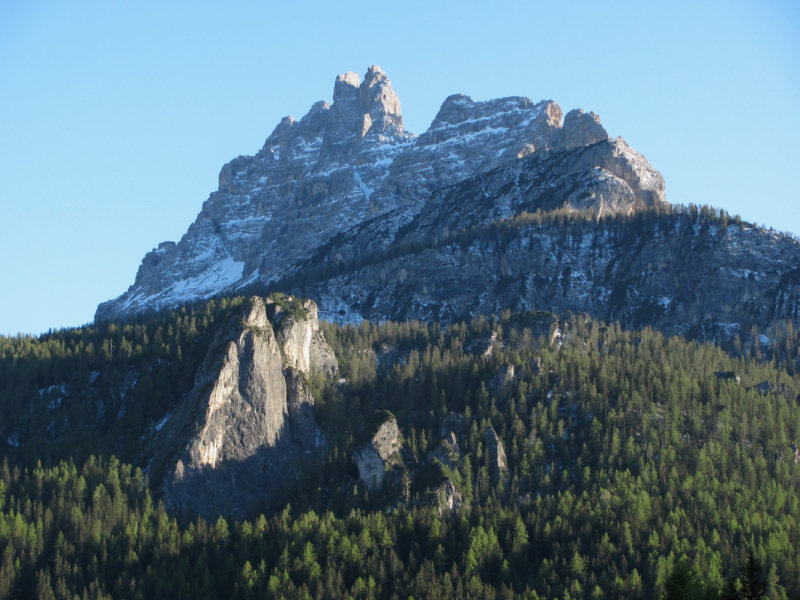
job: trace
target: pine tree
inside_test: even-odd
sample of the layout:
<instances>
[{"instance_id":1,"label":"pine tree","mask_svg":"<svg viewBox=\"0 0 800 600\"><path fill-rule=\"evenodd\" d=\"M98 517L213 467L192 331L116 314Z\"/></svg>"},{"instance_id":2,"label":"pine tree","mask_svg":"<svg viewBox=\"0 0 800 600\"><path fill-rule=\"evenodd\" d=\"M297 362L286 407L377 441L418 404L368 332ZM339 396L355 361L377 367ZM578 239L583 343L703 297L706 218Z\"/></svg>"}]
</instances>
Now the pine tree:
<instances>
[{"instance_id":1,"label":"pine tree","mask_svg":"<svg viewBox=\"0 0 800 600\"><path fill-rule=\"evenodd\" d=\"M761 562L752 551L751 551L741 567L741 584L740 597L744 600L761 600L766 597L766 583L763 578L762 573L762 566Z\"/></svg>"}]
</instances>

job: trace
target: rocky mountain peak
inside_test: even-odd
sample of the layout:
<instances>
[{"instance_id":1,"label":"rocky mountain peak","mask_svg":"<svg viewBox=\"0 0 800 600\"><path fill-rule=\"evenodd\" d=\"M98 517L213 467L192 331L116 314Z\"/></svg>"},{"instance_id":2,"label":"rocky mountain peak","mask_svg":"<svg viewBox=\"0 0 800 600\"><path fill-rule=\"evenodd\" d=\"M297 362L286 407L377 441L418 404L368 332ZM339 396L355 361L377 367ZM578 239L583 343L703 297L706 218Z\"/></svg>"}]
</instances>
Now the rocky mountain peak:
<instances>
[{"instance_id":1,"label":"rocky mountain peak","mask_svg":"<svg viewBox=\"0 0 800 600\"><path fill-rule=\"evenodd\" d=\"M609 139L609 135L601 124L600 117L593 112L586 113L583 109L574 109L567 113L564 119L564 124L560 131L556 145L559 149L572 148L589 145Z\"/></svg>"},{"instance_id":2,"label":"rocky mountain peak","mask_svg":"<svg viewBox=\"0 0 800 600\"><path fill-rule=\"evenodd\" d=\"M279 123L267 139L266 145L268 145L270 141L280 141L296 124L296 120L290 114L289 116L283 117Z\"/></svg>"},{"instance_id":3,"label":"rocky mountain peak","mask_svg":"<svg viewBox=\"0 0 800 600\"><path fill-rule=\"evenodd\" d=\"M355 91L351 88L358 88L360 84L360 79L358 73L351 71L346 72L346 73L338 75L335 81L334 92L333 98L335 102L350 95Z\"/></svg>"},{"instance_id":4,"label":"rocky mountain peak","mask_svg":"<svg viewBox=\"0 0 800 600\"><path fill-rule=\"evenodd\" d=\"M446 98L439 110L430 127L430 130L437 129L449 125L454 125L467 120L470 110L474 104L472 98L463 94L454 94Z\"/></svg>"},{"instance_id":5,"label":"rocky mountain peak","mask_svg":"<svg viewBox=\"0 0 800 600\"><path fill-rule=\"evenodd\" d=\"M368 80L363 81L367 87L362 89L358 74L354 72L348 72L337 77L334 85L333 102L330 108L330 112L326 121L322 147L322 156L329 161L338 162L350 154L356 141L364 137L372 125L369 109L370 98ZM380 77L377 72L371 74L377 96L381 93ZM376 120L381 120L380 111L376 110Z\"/></svg>"},{"instance_id":6,"label":"rocky mountain peak","mask_svg":"<svg viewBox=\"0 0 800 600\"><path fill-rule=\"evenodd\" d=\"M357 436L352 449L353 457L359 471L359 478L370 487L380 487L386 471L394 465L401 462L400 453L404 443L394 415L384 410L369 416L363 429Z\"/></svg>"},{"instance_id":7,"label":"rocky mountain peak","mask_svg":"<svg viewBox=\"0 0 800 600\"><path fill-rule=\"evenodd\" d=\"M373 64L362 81L354 71L335 77L332 103L317 101L300 121L285 116L255 156L239 156L223 167L218 190L210 195L193 225L177 244L146 254L133 285L125 294L98 307L97 318L121 316L284 280L326 262L335 270L346 261L384 251L411 236L417 241L468 226L487 224L519 213L567 207L604 214L625 212L665 202L663 178L648 162L619 139L610 141L596 114L572 110L562 122L563 111L553 100L534 101L521 95L479 102L461 93L447 97L429 129L417 137L404 131L400 102L386 73ZM323 303L319 306L322 316L340 309Z\"/></svg>"},{"instance_id":8,"label":"rocky mountain peak","mask_svg":"<svg viewBox=\"0 0 800 600\"><path fill-rule=\"evenodd\" d=\"M368 70L359 90L360 105L364 115L364 127L362 131L362 137L370 131L382 132L391 127L397 128L397 133L403 133L403 128L400 101L393 89L390 81L386 74L377 65L373 65Z\"/></svg>"},{"instance_id":9,"label":"rocky mountain peak","mask_svg":"<svg viewBox=\"0 0 800 600\"><path fill-rule=\"evenodd\" d=\"M264 301L259 297L252 297L248 302L243 313L243 322L246 327L255 327L261 329L265 329L269 323L267 317Z\"/></svg>"}]
</instances>

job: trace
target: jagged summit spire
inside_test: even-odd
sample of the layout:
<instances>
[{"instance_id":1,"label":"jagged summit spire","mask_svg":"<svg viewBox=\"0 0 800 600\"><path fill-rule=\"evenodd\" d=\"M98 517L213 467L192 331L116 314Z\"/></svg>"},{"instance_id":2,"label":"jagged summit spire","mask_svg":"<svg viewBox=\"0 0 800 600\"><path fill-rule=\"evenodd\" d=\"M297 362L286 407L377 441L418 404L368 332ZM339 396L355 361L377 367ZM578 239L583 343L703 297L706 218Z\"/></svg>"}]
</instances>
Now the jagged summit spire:
<instances>
[{"instance_id":1,"label":"jagged summit spire","mask_svg":"<svg viewBox=\"0 0 800 600\"><path fill-rule=\"evenodd\" d=\"M334 87L333 100L334 104L338 101L342 101L353 97L360 83L360 79L358 73L350 71L348 72L337 76Z\"/></svg>"},{"instance_id":2,"label":"jagged summit spire","mask_svg":"<svg viewBox=\"0 0 800 600\"><path fill-rule=\"evenodd\" d=\"M398 96L393 90L391 83L387 75L376 65L372 65L368 70L359 90L361 108L365 116L364 121L365 128L362 136L371 130L384 131L391 127L396 127L399 133L403 133L403 128L400 102Z\"/></svg>"},{"instance_id":3,"label":"jagged summit spire","mask_svg":"<svg viewBox=\"0 0 800 600\"><path fill-rule=\"evenodd\" d=\"M330 108L330 118L326 124L326 130L323 154L339 153L346 149L352 148L355 143L372 132L382 134L390 131L393 136L402 136L404 131L399 100L386 73L377 65L372 64L362 82L357 73L351 71L337 76L334 85L333 102Z\"/></svg>"}]
</instances>

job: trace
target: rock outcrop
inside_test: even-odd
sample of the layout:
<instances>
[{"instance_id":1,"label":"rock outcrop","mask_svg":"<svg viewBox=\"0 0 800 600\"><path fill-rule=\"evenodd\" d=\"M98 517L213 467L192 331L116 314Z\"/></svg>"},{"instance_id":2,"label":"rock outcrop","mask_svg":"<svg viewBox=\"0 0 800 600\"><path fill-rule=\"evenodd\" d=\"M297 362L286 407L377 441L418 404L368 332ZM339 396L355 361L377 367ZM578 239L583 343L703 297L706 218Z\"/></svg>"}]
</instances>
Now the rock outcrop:
<instances>
[{"instance_id":1,"label":"rock outcrop","mask_svg":"<svg viewBox=\"0 0 800 600\"><path fill-rule=\"evenodd\" d=\"M284 358L284 366L294 368L308 376L315 367L328 376L334 376L338 371L338 362L319 328L317 303L307 299L303 300L277 294L267 300L267 313L276 333Z\"/></svg>"},{"instance_id":2,"label":"rock outcrop","mask_svg":"<svg viewBox=\"0 0 800 600\"><path fill-rule=\"evenodd\" d=\"M429 506L435 506L440 516L457 512L463 505L463 496L454 483L446 474L442 464L438 460L434 461L422 468L416 477L411 487L413 502L418 505Z\"/></svg>"},{"instance_id":3,"label":"rock outcrop","mask_svg":"<svg viewBox=\"0 0 800 600\"><path fill-rule=\"evenodd\" d=\"M498 372L490 381L490 388L497 394L501 394L509 390L509 389L516 380L515 367L510 364L505 364L500 367Z\"/></svg>"},{"instance_id":4,"label":"rock outcrop","mask_svg":"<svg viewBox=\"0 0 800 600\"><path fill-rule=\"evenodd\" d=\"M498 483L507 470L507 460L505 451L502 442L492 426L488 426L485 432L485 437L488 450L492 475L494 483Z\"/></svg>"},{"instance_id":5,"label":"rock outcrop","mask_svg":"<svg viewBox=\"0 0 800 600\"><path fill-rule=\"evenodd\" d=\"M454 432L450 431L427 455L427 462L432 462L436 459L451 470L457 469L460 464L461 456L458 443Z\"/></svg>"},{"instance_id":6,"label":"rock outcrop","mask_svg":"<svg viewBox=\"0 0 800 600\"><path fill-rule=\"evenodd\" d=\"M582 146L590 145L610 139L608 134L601 124L599 116L592 112L587 113L581 109L576 109L567 113L562 127L558 133L555 144L556 148L561 149L574 148Z\"/></svg>"},{"instance_id":7,"label":"rock outcrop","mask_svg":"<svg viewBox=\"0 0 800 600\"><path fill-rule=\"evenodd\" d=\"M279 124L256 155L236 158L222 169L219 185L179 243L165 242L146 256L129 291L98 308L96 319L119 318L217 294L294 290L317 301L321 317L342 323L412 319L443 322L510 311L579 312L629 328L653 327L668 335L682 335L714 341L757 327L763 331L782 319L800 326L800 242L788 236L690 210L669 213L662 175L621 138L610 138L595 113L573 110L564 117L557 103L513 97L478 103L463 95L448 96L429 129L417 138L404 130L399 102L385 73L373 66L362 82L354 72L337 77L332 104L317 102L299 122L289 116ZM580 210L589 215L571 222L565 215ZM556 219L534 214L556 210L565 214Z\"/></svg>"},{"instance_id":8,"label":"rock outcrop","mask_svg":"<svg viewBox=\"0 0 800 600\"><path fill-rule=\"evenodd\" d=\"M487 338L474 340L465 348L466 352L480 356L489 357L491 356L496 346L502 347L502 342L499 338L497 332L493 332Z\"/></svg>"},{"instance_id":9,"label":"rock outcrop","mask_svg":"<svg viewBox=\"0 0 800 600\"><path fill-rule=\"evenodd\" d=\"M362 430L354 441L352 447L353 458L358 468L360 480L365 482L368 487L377 488L382 484L385 470L389 467L403 463L399 453L403 447L403 439L393 415L387 411L379 411L370 417Z\"/></svg>"},{"instance_id":10,"label":"rock outcrop","mask_svg":"<svg viewBox=\"0 0 800 600\"><path fill-rule=\"evenodd\" d=\"M438 498L438 512L441 517L446 512L452 514L458 511L463 505L463 499L462 495L453 482L448 478L441 487L436 490L436 494Z\"/></svg>"},{"instance_id":11,"label":"rock outcrop","mask_svg":"<svg viewBox=\"0 0 800 600\"><path fill-rule=\"evenodd\" d=\"M316 420L314 410L314 399L313 395L304 382L299 372L294 367L289 367L284 374L286 383L288 411L291 429L292 440L298 450L304 453L310 453L316 446Z\"/></svg>"},{"instance_id":12,"label":"rock outcrop","mask_svg":"<svg viewBox=\"0 0 800 600\"><path fill-rule=\"evenodd\" d=\"M338 362L333 351L327 343L320 330L311 338L311 347L310 351L311 361L311 366L319 368L324 375L331 378L335 376L339 370Z\"/></svg>"},{"instance_id":13,"label":"rock outcrop","mask_svg":"<svg viewBox=\"0 0 800 600\"><path fill-rule=\"evenodd\" d=\"M324 257L335 265L348 261L348 255L379 251L400 240L401 233L418 215L416 235L426 235L424 229L441 218L440 207L450 205L453 187L501 168L502 173L486 180L486 191L495 194L510 184L518 188L511 196L524 196L524 206L505 201L481 217L510 216L514 211L561 206L592 209L600 214L665 203L664 183L659 173L620 139L610 140L594 114L571 110L562 124L562 110L554 101L511 97L477 103L465 95L448 96L427 132L417 137L405 131L398 97L384 71L372 65L362 82L352 71L336 78L332 104L317 101L303 118L284 117L254 156L239 156L220 171L218 190L205 202L198 217L178 243L165 242L146 255L131 287L121 297L98 306L97 319L117 318L270 282L305 272L308 265ZM455 214L444 226L459 225Z\"/></svg>"},{"instance_id":14,"label":"rock outcrop","mask_svg":"<svg viewBox=\"0 0 800 600\"><path fill-rule=\"evenodd\" d=\"M242 517L250 509L264 504L290 473L296 457L315 448L314 398L301 379L300 370L291 365L284 375L284 360L278 340L268 319L264 301L259 297L253 297L231 315L226 324L219 330L195 379L193 388L181 402L155 438L153 466L167 505L189 514L196 512L208 519L225 512Z\"/></svg>"},{"instance_id":15,"label":"rock outcrop","mask_svg":"<svg viewBox=\"0 0 800 600\"><path fill-rule=\"evenodd\" d=\"M535 357L531 362L531 367L533 375L536 376L540 375L542 368L542 361L541 357Z\"/></svg>"},{"instance_id":16,"label":"rock outcrop","mask_svg":"<svg viewBox=\"0 0 800 600\"><path fill-rule=\"evenodd\" d=\"M291 448L291 437L281 354L260 298L253 298L247 304L218 334L195 380L194 387L164 426L156 440L156 464L164 468L163 483L164 499L169 506L196 511L205 516L226 512L242 513L252 503L265 496L282 477Z\"/></svg>"}]
</instances>

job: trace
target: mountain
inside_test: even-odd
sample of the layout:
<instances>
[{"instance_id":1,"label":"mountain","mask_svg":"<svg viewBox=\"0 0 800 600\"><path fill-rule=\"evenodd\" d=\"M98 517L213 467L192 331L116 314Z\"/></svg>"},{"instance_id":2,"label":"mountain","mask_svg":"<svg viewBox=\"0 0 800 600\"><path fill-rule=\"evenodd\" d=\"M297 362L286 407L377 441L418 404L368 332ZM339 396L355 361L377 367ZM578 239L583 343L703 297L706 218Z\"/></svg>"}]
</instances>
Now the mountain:
<instances>
[{"instance_id":1,"label":"mountain","mask_svg":"<svg viewBox=\"0 0 800 600\"><path fill-rule=\"evenodd\" d=\"M573 109L564 118L557 103L514 97L478 103L463 95L447 97L428 131L416 137L404 130L399 101L386 74L373 65L361 83L353 72L336 78L332 105L319 101L300 121L285 117L254 157L239 157L222 168L219 185L178 245L166 241L145 257L133 285L120 297L97 307L96 320L119 319L221 294L289 292L316 300L323 318L343 322L419 319L448 322L480 314L530 310L583 312L630 327L655 327L666 333L720 341L749 336L754 327L763 332L787 320L800 325L800 245L793 236L760 229L715 209L674 206L666 202L663 177L620 138L610 139L596 114Z\"/></svg>"},{"instance_id":2,"label":"mountain","mask_svg":"<svg viewBox=\"0 0 800 600\"><path fill-rule=\"evenodd\" d=\"M717 598L763 587L767 599L800 598L800 246L796 237L756 227L715 208L667 204L662 177L621 139L610 139L593 113L561 111L555 103L513 98L477 103L461 95L448 98L428 131L416 138L404 131L399 102L384 72L372 66L362 83L352 72L337 78L333 104L319 103L299 122L285 118L255 157L240 157L222 168L219 187L184 237L148 253L129 292L99 307L95 323L35 336L0 337L0 598L357 598L362 599Z\"/></svg>"},{"instance_id":3,"label":"mountain","mask_svg":"<svg viewBox=\"0 0 800 600\"><path fill-rule=\"evenodd\" d=\"M574 109L562 119L562 109L552 101L535 102L518 96L478 103L463 95L448 96L427 132L417 137L404 130L399 101L386 74L374 65L361 82L355 72L338 76L335 82L332 105L318 101L300 121L285 117L255 156L240 156L223 167L219 177L219 189L208 198L194 223L178 243L164 242L145 256L132 286L121 297L98 306L96 320L118 318L259 285L263 286L302 272L308 262L337 237L357 237L360 250L386 248L396 243L399 233L414 220L421 235L433 230L437 207L453 187L471 180L470 187L515 196L495 203L491 218L512 217L517 211L571 207L604 215L666 204L663 177L620 138L610 139L596 114ZM335 316L335 311L323 303L320 308L323 316ZM450 226L464 226L457 218Z\"/></svg>"}]
</instances>

